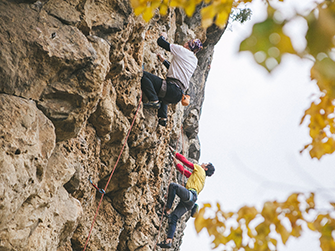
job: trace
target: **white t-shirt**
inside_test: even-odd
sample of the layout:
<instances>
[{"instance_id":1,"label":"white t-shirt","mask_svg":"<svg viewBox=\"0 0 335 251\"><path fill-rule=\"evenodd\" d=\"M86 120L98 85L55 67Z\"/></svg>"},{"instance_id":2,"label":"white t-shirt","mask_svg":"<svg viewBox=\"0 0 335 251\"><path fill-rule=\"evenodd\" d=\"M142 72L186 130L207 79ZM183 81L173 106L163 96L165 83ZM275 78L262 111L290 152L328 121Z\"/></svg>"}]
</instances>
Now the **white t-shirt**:
<instances>
[{"instance_id":1,"label":"white t-shirt","mask_svg":"<svg viewBox=\"0 0 335 251\"><path fill-rule=\"evenodd\" d=\"M171 62L168 70L167 77L174 78L180 80L181 82L184 86L181 86L182 90L185 91L187 90L189 86L189 82L197 66L198 59L197 58L193 52L187 49L180 45L174 44L170 44L170 50L173 56L173 58Z\"/></svg>"}]
</instances>

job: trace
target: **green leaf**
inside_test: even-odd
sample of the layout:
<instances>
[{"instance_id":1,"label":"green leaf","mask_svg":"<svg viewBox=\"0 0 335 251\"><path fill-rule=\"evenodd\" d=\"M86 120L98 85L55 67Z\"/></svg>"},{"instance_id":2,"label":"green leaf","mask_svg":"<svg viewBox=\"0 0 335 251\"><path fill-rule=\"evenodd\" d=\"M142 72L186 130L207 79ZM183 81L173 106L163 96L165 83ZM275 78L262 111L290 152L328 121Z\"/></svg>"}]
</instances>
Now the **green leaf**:
<instances>
[{"instance_id":1,"label":"green leaf","mask_svg":"<svg viewBox=\"0 0 335 251\"><path fill-rule=\"evenodd\" d=\"M307 16L306 19L308 23L308 30L306 36L308 52L316 58L317 58L318 54L322 52L328 54L332 47L334 47L335 25L335 12L330 8L324 8L318 7L318 14L314 12Z\"/></svg>"},{"instance_id":2,"label":"green leaf","mask_svg":"<svg viewBox=\"0 0 335 251\"><path fill-rule=\"evenodd\" d=\"M273 16L274 11L271 6L268 9L268 17L264 22L256 23L253 27L252 34L241 43L239 51L250 51L253 55L256 62L266 68L270 72L279 64L284 53L297 54L292 45L291 40L288 36L284 34L283 29L285 22L279 23L275 20Z\"/></svg>"}]
</instances>

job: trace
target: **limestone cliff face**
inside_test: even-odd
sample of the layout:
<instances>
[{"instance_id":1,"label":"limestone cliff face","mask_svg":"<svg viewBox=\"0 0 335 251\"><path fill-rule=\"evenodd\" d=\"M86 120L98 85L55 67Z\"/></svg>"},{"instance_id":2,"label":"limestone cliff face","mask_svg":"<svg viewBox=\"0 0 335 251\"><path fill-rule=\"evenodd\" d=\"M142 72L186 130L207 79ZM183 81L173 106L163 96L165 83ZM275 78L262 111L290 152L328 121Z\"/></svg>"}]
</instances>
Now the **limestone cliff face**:
<instances>
[{"instance_id":1,"label":"limestone cliff face","mask_svg":"<svg viewBox=\"0 0 335 251\"><path fill-rule=\"evenodd\" d=\"M152 251L157 237L164 240L167 223L163 222L162 231L158 232L160 222L155 210L162 207L172 167L172 181L180 179L174 170L168 150L169 143L195 161L200 157L200 146L197 135L205 84L212 58L213 48L224 31L214 27L204 30L200 27L199 14L189 19L179 10L170 9L167 16L162 17L157 14L150 23L145 23L140 16L135 18L128 0L1 0L0 5L0 250L83 250L101 196L88 181L89 176L99 187L104 188L119 155L141 97L140 82L143 64L146 70L163 77L166 71L156 57L156 52L165 53L155 44L160 32L168 32L168 41L181 44L188 38L199 37L204 43L205 49L198 54L199 65L192 79L189 92L192 96L191 103L186 109L179 104L169 106L169 119L167 127L159 127L156 112L140 108L128 140L102 202L89 242L87 250ZM189 215L185 215L178 225L173 250L179 250L184 227Z\"/></svg>"}]
</instances>

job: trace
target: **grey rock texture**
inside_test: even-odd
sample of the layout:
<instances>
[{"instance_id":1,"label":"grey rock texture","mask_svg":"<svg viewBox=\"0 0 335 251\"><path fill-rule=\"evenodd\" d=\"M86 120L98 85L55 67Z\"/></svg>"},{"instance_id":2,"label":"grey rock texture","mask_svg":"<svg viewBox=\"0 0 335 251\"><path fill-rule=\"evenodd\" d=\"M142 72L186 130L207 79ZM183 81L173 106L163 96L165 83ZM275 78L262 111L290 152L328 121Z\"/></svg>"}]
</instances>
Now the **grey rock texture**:
<instances>
[{"instance_id":1,"label":"grey rock texture","mask_svg":"<svg viewBox=\"0 0 335 251\"><path fill-rule=\"evenodd\" d=\"M200 155L200 144L197 136L205 85L215 45L224 31L213 26L205 30L200 27L199 7L194 17L189 18L178 9L170 9L167 15L162 17L158 14L148 23L135 16L128 0L37 0L2 0L0 4L0 211L0 250L35 250L66 251L83 250L101 195L89 184L88 177L100 187L104 188L113 170L128 132L141 97L140 81L142 74L142 65L148 71L163 77L166 71L156 57L157 52L172 57L157 46L156 40L161 32L167 32L169 42L181 43L190 38L199 37L204 43L204 50L198 53L199 64L191 82L189 92L192 97L190 106L170 105L167 127L160 127L155 111L139 109L132 129L100 207L86 250L100 250L139 251L153 250L157 238L164 240L167 222L163 221L162 232L158 232L160 221L155 210L162 208L169 180L183 182L173 166L167 145L173 145L186 156L197 162ZM175 250L179 250L188 213L179 222L173 246Z\"/></svg>"}]
</instances>

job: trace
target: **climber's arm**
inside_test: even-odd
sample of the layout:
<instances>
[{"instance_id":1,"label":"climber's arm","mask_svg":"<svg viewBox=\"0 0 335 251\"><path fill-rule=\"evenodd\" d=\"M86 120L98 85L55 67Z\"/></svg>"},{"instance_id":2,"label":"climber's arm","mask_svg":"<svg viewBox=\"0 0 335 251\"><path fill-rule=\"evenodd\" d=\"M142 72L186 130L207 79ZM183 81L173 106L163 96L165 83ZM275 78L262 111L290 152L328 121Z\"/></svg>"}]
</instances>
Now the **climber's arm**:
<instances>
[{"instance_id":1,"label":"climber's arm","mask_svg":"<svg viewBox=\"0 0 335 251\"><path fill-rule=\"evenodd\" d=\"M157 56L160 62L163 63L164 66L168 69L169 69L170 63L169 61L168 61L158 53Z\"/></svg>"},{"instance_id":2,"label":"climber's arm","mask_svg":"<svg viewBox=\"0 0 335 251\"><path fill-rule=\"evenodd\" d=\"M194 168L194 164L187 160L184 156L177 152L175 151L177 150L173 149L170 145L169 148L172 152L174 157L178 159L180 161L185 165L191 169L193 170Z\"/></svg>"},{"instance_id":3,"label":"climber's arm","mask_svg":"<svg viewBox=\"0 0 335 251\"><path fill-rule=\"evenodd\" d=\"M176 166L177 170L181 173L188 178L189 178L192 173L186 169L179 163L177 163Z\"/></svg>"},{"instance_id":4,"label":"climber's arm","mask_svg":"<svg viewBox=\"0 0 335 251\"><path fill-rule=\"evenodd\" d=\"M170 49L170 43L166 41L164 36L162 35L158 38L157 43L161 48L162 48L168 51L172 51Z\"/></svg>"},{"instance_id":5,"label":"climber's arm","mask_svg":"<svg viewBox=\"0 0 335 251\"><path fill-rule=\"evenodd\" d=\"M163 64L168 70L170 66L170 62L166 60L165 61L164 59Z\"/></svg>"},{"instance_id":6,"label":"climber's arm","mask_svg":"<svg viewBox=\"0 0 335 251\"><path fill-rule=\"evenodd\" d=\"M179 160L185 165L193 170L194 168L194 164L187 160L184 156L177 152L175 153L175 157Z\"/></svg>"}]
</instances>

